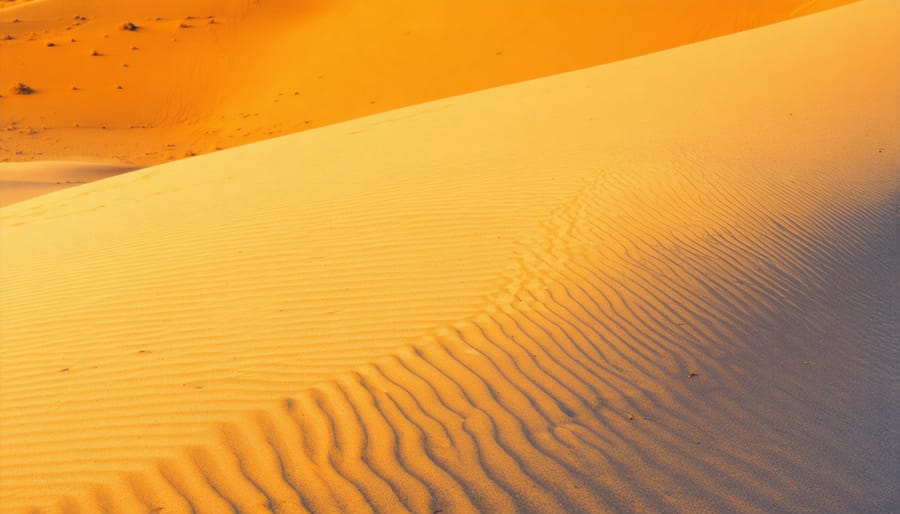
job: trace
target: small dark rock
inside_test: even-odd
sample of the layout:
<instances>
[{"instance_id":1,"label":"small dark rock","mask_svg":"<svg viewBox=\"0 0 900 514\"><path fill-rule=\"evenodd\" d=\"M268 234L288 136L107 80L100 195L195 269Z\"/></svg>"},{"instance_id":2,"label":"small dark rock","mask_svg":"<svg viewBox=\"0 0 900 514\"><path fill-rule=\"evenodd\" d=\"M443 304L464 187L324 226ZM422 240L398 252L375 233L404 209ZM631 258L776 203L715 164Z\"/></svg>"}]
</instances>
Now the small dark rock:
<instances>
[{"instance_id":1,"label":"small dark rock","mask_svg":"<svg viewBox=\"0 0 900 514\"><path fill-rule=\"evenodd\" d=\"M23 83L19 83L12 87L14 94L19 95L30 95L35 93L35 90L29 86Z\"/></svg>"}]
</instances>

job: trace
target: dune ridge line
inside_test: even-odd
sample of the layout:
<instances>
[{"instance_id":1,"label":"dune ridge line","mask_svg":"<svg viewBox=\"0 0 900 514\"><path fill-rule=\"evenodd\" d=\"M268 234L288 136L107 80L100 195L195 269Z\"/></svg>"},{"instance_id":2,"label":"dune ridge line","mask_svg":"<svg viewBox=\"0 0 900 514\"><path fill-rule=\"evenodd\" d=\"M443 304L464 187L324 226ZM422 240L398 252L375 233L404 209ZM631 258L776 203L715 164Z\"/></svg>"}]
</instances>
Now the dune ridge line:
<instances>
[{"instance_id":1,"label":"dune ridge line","mask_svg":"<svg viewBox=\"0 0 900 514\"><path fill-rule=\"evenodd\" d=\"M766 28L623 62L439 101L125 174L0 208L0 351L0 509L4 512L399 512L758 511L786 510L890 512L897 504L898 367L896 277L898 256L898 111L898 3L872 0Z\"/></svg>"}]
</instances>

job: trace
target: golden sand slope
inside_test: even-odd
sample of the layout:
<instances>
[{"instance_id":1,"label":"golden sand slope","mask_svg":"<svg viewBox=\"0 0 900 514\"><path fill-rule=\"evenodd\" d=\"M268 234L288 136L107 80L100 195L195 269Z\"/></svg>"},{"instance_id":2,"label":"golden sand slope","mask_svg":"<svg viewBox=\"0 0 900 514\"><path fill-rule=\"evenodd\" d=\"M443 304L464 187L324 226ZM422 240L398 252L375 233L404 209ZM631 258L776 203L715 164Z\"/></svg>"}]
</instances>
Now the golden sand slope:
<instances>
[{"instance_id":1,"label":"golden sand slope","mask_svg":"<svg viewBox=\"0 0 900 514\"><path fill-rule=\"evenodd\" d=\"M889 511L897 506L898 369L896 273L898 168L899 4L876 0L761 29L624 62L453 98L122 175L0 209L0 352L0 504L5 512L22 512L33 506L55 512L419 512L736 511Z\"/></svg>"},{"instance_id":2,"label":"golden sand slope","mask_svg":"<svg viewBox=\"0 0 900 514\"><path fill-rule=\"evenodd\" d=\"M434 99L612 61L767 24L850 2L846 0L693 0L675 5L669 0L612 1L480 0L377 0L257 1L243 0L44 0L2 11L0 31L0 160L109 160L145 165L212 151ZM21 81L36 90L34 95L11 95L8 89ZM132 22L138 30L121 30L124 22Z\"/></svg>"}]
</instances>

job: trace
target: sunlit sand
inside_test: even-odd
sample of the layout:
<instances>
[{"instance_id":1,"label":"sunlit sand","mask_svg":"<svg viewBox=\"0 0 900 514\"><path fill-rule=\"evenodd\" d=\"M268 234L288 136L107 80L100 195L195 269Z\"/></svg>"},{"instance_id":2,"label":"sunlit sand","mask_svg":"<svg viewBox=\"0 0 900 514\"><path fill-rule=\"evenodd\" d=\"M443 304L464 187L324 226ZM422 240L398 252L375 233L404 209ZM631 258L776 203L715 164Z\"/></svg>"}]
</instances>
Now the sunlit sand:
<instances>
[{"instance_id":1,"label":"sunlit sand","mask_svg":"<svg viewBox=\"0 0 900 514\"><path fill-rule=\"evenodd\" d=\"M569 60L533 52L533 66L457 76L452 67L417 77L382 74L377 107L339 105L354 89L344 74L333 89L316 90L316 127L306 131L292 98L290 73L259 89L215 64L222 87L205 99L178 56L160 80L187 84L167 105L142 78L115 90L106 71L77 95L102 85L118 103L67 104L68 90L2 95L0 117L9 102L39 102L15 114L31 121L59 101L45 132L0 139L4 154L54 162L0 164L1 200L27 186L40 196L12 198L0 214L0 512L424 512L895 512L899 506L900 449L897 202L900 165L900 4L891 0L866 0L850 4L789 2L730 25L716 18L683 41L669 34L617 53L587 52ZM163 59L170 37L242 63L289 31L271 20L278 3L234 2L233 11L212 13L216 2L193 0L194 17L186 21L177 1L154 2L162 20L151 21L150 1L109 7L105 20L134 21L137 31L82 24L85 38L109 30L109 47L41 48L112 61L137 38L145 59ZM452 47L423 35L408 69L441 47L441 59L468 59L491 38L478 23ZM376 14L374 6L309 7L311 29L284 48L321 40L342 18ZM49 17L56 1L0 8L0 17ZM34 49L0 42L0 78L8 81L9 63ZM215 52L242 41L243 19L250 34L272 33L241 53ZM55 128L86 116L115 134ZM577 34L588 39L589 25L551 11ZM250 90L263 92L247 118L237 117ZM233 139L203 132L215 127L252 130ZM425 14L399 11L426 28L438 23ZM350 67L378 65L364 55L354 55ZM314 61L313 70L337 71L335 61ZM216 140L224 150L186 158L177 152L205 153ZM282 6L287 27L300 15ZM375 35L397 44L397 33Z\"/></svg>"},{"instance_id":2,"label":"sunlit sand","mask_svg":"<svg viewBox=\"0 0 900 514\"><path fill-rule=\"evenodd\" d=\"M147 165L188 157L436 99L609 62L773 23L846 3L851 0L768 0L760 3L741 0L691 0L675 7L670 0L641 0L640 6L621 1L451 0L308 1L192 0L43 0L22 4L0 11L0 159L18 161L64 160ZM33 95L14 95L10 89L21 82L34 90Z\"/></svg>"}]
</instances>

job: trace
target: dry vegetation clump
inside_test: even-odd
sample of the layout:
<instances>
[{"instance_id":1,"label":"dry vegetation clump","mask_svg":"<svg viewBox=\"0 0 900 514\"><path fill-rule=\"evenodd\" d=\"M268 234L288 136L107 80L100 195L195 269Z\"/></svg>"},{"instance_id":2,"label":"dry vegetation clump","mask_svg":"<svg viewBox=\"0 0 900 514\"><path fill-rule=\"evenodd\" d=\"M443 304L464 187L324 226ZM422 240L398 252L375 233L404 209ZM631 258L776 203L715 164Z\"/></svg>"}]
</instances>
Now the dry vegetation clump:
<instances>
[{"instance_id":1,"label":"dry vegetation clump","mask_svg":"<svg viewBox=\"0 0 900 514\"><path fill-rule=\"evenodd\" d=\"M11 88L13 93L17 95L30 95L35 93L35 90L26 84L20 82Z\"/></svg>"}]
</instances>

